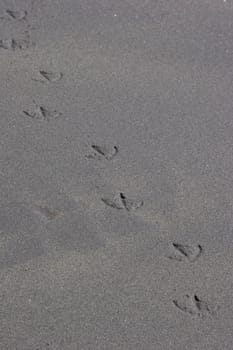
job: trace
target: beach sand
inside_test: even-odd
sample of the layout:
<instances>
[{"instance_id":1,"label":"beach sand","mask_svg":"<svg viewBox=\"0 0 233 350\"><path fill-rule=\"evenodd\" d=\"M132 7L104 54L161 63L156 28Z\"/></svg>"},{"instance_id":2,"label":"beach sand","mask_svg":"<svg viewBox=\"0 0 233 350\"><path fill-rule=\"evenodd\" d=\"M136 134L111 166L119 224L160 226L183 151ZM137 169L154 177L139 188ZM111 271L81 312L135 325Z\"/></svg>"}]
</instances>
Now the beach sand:
<instances>
[{"instance_id":1,"label":"beach sand","mask_svg":"<svg viewBox=\"0 0 233 350\"><path fill-rule=\"evenodd\" d=\"M9 350L232 350L233 305L232 301L233 279L233 89L233 4L231 0L116 0L1 0L0 6L0 236L0 349Z\"/></svg>"}]
</instances>

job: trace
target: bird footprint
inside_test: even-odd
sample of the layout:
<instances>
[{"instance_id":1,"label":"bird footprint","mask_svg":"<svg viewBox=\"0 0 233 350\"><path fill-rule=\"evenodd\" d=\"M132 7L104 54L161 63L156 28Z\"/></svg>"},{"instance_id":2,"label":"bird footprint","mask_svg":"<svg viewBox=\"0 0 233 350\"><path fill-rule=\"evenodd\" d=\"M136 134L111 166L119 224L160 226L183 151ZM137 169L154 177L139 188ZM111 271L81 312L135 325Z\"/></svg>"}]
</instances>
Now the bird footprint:
<instances>
[{"instance_id":1,"label":"bird footprint","mask_svg":"<svg viewBox=\"0 0 233 350\"><path fill-rule=\"evenodd\" d=\"M27 110L23 111L25 115L33 119L48 121L53 120L51 119L56 119L61 116L61 113L55 110L51 110L46 108L43 106L36 106L34 110Z\"/></svg>"},{"instance_id":2,"label":"bird footprint","mask_svg":"<svg viewBox=\"0 0 233 350\"><path fill-rule=\"evenodd\" d=\"M97 158L100 160L103 158L107 160L111 160L116 156L119 151L117 146L110 147L108 146L101 146L94 144L91 147L93 152L86 157L89 159L93 159Z\"/></svg>"},{"instance_id":3,"label":"bird footprint","mask_svg":"<svg viewBox=\"0 0 233 350\"><path fill-rule=\"evenodd\" d=\"M174 252L169 258L173 260L182 261L189 260L187 261L193 262L199 258L203 251L203 249L201 246L201 245L194 246L177 243L172 243L173 248Z\"/></svg>"},{"instance_id":4,"label":"bird footprint","mask_svg":"<svg viewBox=\"0 0 233 350\"><path fill-rule=\"evenodd\" d=\"M8 9L5 12L7 16L8 16L12 19L20 21L26 19L28 13L26 12L28 11L22 10L16 11Z\"/></svg>"},{"instance_id":5,"label":"bird footprint","mask_svg":"<svg viewBox=\"0 0 233 350\"><path fill-rule=\"evenodd\" d=\"M29 48L31 44L32 46L33 44L27 39L1 39L0 42L0 48L7 50L14 50L12 51L19 50L24 50Z\"/></svg>"},{"instance_id":6,"label":"bird footprint","mask_svg":"<svg viewBox=\"0 0 233 350\"><path fill-rule=\"evenodd\" d=\"M205 301L198 297L196 294L192 295L187 294L183 297L179 299L175 299L173 300L173 304L180 310L191 315L202 317L206 316L209 314L213 314L216 310L218 308L213 308L213 306L211 306Z\"/></svg>"},{"instance_id":7,"label":"bird footprint","mask_svg":"<svg viewBox=\"0 0 233 350\"><path fill-rule=\"evenodd\" d=\"M39 71L40 77L41 78L35 79L32 80L38 81L42 83L47 82L45 81L53 83L57 82L61 80L63 76L63 73L59 72L56 72L48 71L41 70Z\"/></svg>"},{"instance_id":8,"label":"bird footprint","mask_svg":"<svg viewBox=\"0 0 233 350\"><path fill-rule=\"evenodd\" d=\"M112 198L114 199L108 198L102 198L102 200L106 205L119 210L124 209L130 212L130 211L134 211L138 209L143 206L143 201L139 201L133 200L129 198L123 193L122 192L118 195L114 197Z\"/></svg>"}]
</instances>

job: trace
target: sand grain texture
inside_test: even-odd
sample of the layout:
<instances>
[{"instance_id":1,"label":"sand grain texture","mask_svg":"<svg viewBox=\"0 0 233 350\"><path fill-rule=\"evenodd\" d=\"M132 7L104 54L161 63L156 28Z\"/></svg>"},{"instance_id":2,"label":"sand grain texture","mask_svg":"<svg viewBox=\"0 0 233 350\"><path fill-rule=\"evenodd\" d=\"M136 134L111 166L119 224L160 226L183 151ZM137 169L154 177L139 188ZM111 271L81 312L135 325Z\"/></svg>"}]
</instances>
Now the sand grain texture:
<instances>
[{"instance_id":1,"label":"sand grain texture","mask_svg":"<svg viewBox=\"0 0 233 350\"><path fill-rule=\"evenodd\" d=\"M233 339L232 329L233 319L233 214L233 121L233 63L232 59L233 7L230 0L165 1L155 0L67 0L0 0L0 128L1 132L0 143L0 349L19 350L231 350Z\"/></svg>"}]
</instances>

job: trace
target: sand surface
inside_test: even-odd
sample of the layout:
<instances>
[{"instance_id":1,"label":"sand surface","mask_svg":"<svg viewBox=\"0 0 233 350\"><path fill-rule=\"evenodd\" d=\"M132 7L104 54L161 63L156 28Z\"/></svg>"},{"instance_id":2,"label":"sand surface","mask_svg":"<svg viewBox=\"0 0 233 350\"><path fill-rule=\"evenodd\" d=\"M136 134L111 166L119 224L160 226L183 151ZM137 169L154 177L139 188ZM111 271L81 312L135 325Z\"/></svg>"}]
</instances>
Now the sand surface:
<instances>
[{"instance_id":1,"label":"sand surface","mask_svg":"<svg viewBox=\"0 0 233 350\"><path fill-rule=\"evenodd\" d=\"M0 267L0 350L231 350L233 346L233 92L233 0L0 0Z\"/></svg>"}]
</instances>

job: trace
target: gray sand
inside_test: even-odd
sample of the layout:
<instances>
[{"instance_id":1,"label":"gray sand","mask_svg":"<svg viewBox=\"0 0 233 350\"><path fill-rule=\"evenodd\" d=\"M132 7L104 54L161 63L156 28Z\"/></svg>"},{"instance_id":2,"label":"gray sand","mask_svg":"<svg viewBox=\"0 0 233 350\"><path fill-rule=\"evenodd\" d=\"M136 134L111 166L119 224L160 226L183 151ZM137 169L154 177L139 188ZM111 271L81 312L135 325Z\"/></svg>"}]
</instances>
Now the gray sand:
<instances>
[{"instance_id":1,"label":"gray sand","mask_svg":"<svg viewBox=\"0 0 233 350\"><path fill-rule=\"evenodd\" d=\"M0 5L0 143L0 349L7 350L231 350L233 341L233 208L233 1L227 0L1 0Z\"/></svg>"}]
</instances>

